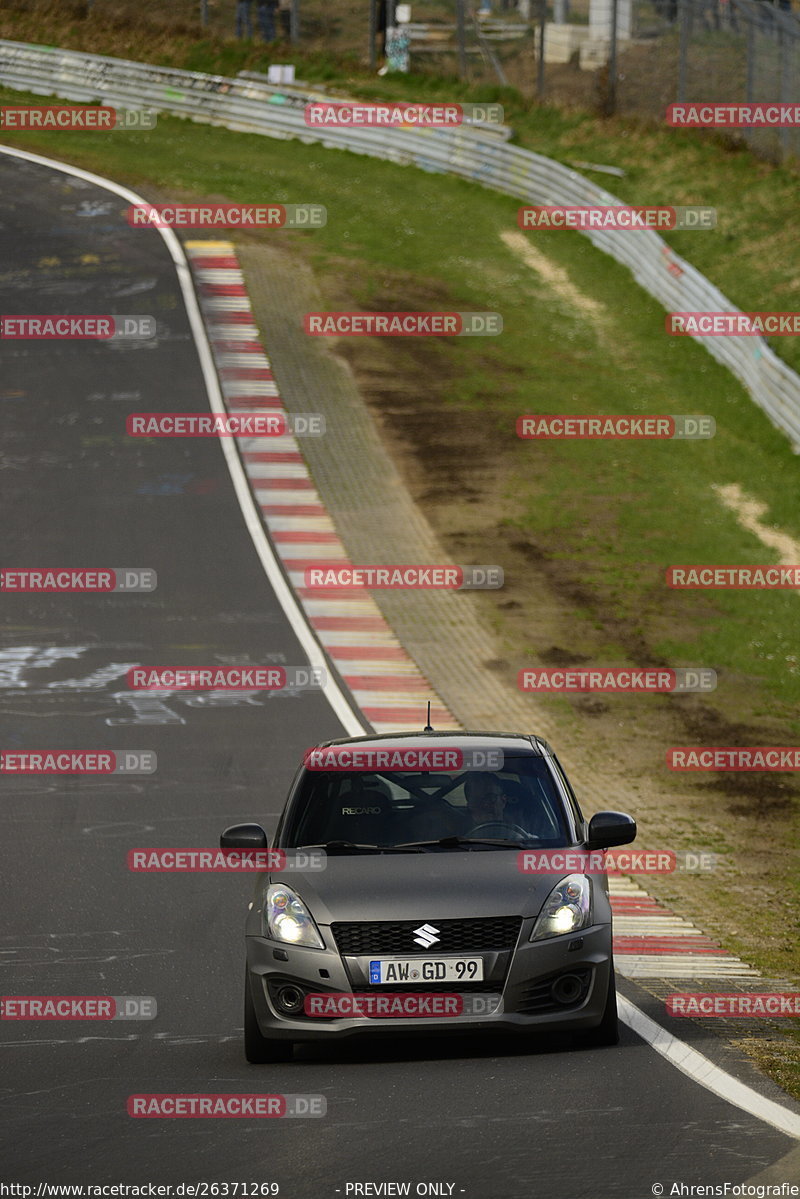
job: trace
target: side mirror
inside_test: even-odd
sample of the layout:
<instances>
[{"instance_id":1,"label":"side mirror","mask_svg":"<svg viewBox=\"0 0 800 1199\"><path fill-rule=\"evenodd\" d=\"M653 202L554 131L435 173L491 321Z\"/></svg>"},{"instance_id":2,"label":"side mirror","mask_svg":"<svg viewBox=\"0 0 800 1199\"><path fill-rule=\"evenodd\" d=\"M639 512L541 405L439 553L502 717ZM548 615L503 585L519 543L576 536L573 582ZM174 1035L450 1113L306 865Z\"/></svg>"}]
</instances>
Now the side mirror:
<instances>
[{"instance_id":1,"label":"side mirror","mask_svg":"<svg viewBox=\"0 0 800 1199\"><path fill-rule=\"evenodd\" d=\"M241 824L228 827L220 836L220 848L227 849L260 850L269 848L267 835L262 827L257 824Z\"/></svg>"},{"instance_id":2,"label":"side mirror","mask_svg":"<svg viewBox=\"0 0 800 1199\"><path fill-rule=\"evenodd\" d=\"M589 822L586 844L589 850L602 849L630 843L636 838L637 828L635 820L627 814L608 811L595 814Z\"/></svg>"}]
</instances>

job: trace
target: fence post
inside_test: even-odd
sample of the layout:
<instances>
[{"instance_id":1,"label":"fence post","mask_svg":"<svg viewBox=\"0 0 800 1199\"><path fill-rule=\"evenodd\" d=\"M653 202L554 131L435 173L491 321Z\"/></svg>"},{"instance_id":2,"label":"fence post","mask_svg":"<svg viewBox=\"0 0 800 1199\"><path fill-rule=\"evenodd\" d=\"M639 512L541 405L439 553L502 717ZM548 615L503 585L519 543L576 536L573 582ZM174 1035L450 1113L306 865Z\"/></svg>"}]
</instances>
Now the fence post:
<instances>
[{"instance_id":1,"label":"fence post","mask_svg":"<svg viewBox=\"0 0 800 1199\"><path fill-rule=\"evenodd\" d=\"M753 103L755 92L756 56L756 26L753 13L747 8L742 7L739 11L745 23L745 103ZM740 131L744 141L749 144L752 140L753 128L744 128ZM731 0L732 10L734 16L734 7L739 8L735 0Z\"/></svg>"},{"instance_id":2,"label":"fence post","mask_svg":"<svg viewBox=\"0 0 800 1199\"><path fill-rule=\"evenodd\" d=\"M377 49L376 45L377 37L377 6L378 0L368 0L369 6L369 66L372 71L376 70L377 56Z\"/></svg>"},{"instance_id":3,"label":"fence post","mask_svg":"<svg viewBox=\"0 0 800 1199\"><path fill-rule=\"evenodd\" d=\"M778 32L779 62L779 78L778 97L781 102L786 102L790 99L789 82L789 45L790 41L783 23L782 14L780 14ZM779 135L781 150L782 159L788 158L791 144L790 131L788 127L781 125Z\"/></svg>"},{"instance_id":4,"label":"fence post","mask_svg":"<svg viewBox=\"0 0 800 1199\"><path fill-rule=\"evenodd\" d=\"M300 41L299 0L292 0L290 12L290 40L291 44L295 45Z\"/></svg>"},{"instance_id":5,"label":"fence post","mask_svg":"<svg viewBox=\"0 0 800 1199\"><path fill-rule=\"evenodd\" d=\"M203 28L207 28L209 21L208 4L208 0L201 0L200 7L201 25ZM91 5L91 0L89 0L89 4Z\"/></svg>"},{"instance_id":6,"label":"fence post","mask_svg":"<svg viewBox=\"0 0 800 1199\"><path fill-rule=\"evenodd\" d=\"M547 0L539 0L539 22L538 26L539 34L539 41L537 65L537 97L540 101L544 99L545 93L545 37L547 10Z\"/></svg>"},{"instance_id":7,"label":"fence post","mask_svg":"<svg viewBox=\"0 0 800 1199\"><path fill-rule=\"evenodd\" d=\"M691 0L678 0L679 12L679 46L677 92L677 102L681 103L686 101L687 81L688 50L691 33Z\"/></svg>"},{"instance_id":8,"label":"fence post","mask_svg":"<svg viewBox=\"0 0 800 1199\"><path fill-rule=\"evenodd\" d=\"M465 0L456 0L456 25L458 52L459 73L462 78L466 78L467 72L466 38L465 17Z\"/></svg>"},{"instance_id":9,"label":"fence post","mask_svg":"<svg viewBox=\"0 0 800 1199\"><path fill-rule=\"evenodd\" d=\"M606 116L615 115L617 103L617 51L618 29L618 0L611 0L610 44L609 49L606 109Z\"/></svg>"},{"instance_id":10,"label":"fence post","mask_svg":"<svg viewBox=\"0 0 800 1199\"><path fill-rule=\"evenodd\" d=\"M746 66L745 99L748 104L754 100L755 82L755 65L756 47L755 24L749 11L744 14L746 22ZM749 134L749 129L744 132Z\"/></svg>"}]
</instances>

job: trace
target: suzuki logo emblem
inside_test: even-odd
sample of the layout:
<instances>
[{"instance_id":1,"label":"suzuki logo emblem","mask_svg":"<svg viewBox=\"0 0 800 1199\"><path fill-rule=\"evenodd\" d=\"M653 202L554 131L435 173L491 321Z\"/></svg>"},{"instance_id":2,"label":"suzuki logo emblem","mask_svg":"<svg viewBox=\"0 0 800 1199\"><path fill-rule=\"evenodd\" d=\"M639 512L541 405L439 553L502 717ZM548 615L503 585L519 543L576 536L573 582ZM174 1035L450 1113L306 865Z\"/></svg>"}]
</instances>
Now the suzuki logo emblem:
<instances>
[{"instance_id":1,"label":"suzuki logo emblem","mask_svg":"<svg viewBox=\"0 0 800 1199\"><path fill-rule=\"evenodd\" d=\"M417 934L413 939L417 944L426 949L441 939L437 935L439 930L427 923L412 931Z\"/></svg>"}]
</instances>

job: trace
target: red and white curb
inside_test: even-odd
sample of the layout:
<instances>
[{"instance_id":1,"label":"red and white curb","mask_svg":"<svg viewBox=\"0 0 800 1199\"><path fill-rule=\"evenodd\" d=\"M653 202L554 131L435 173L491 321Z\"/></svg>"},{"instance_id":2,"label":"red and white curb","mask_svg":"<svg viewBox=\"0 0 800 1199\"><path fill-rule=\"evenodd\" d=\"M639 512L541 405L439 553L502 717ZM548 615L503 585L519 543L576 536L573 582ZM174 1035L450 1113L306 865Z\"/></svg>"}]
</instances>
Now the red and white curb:
<instances>
[{"instance_id":1,"label":"red and white curb","mask_svg":"<svg viewBox=\"0 0 800 1199\"><path fill-rule=\"evenodd\" d=\"M369 592L309 591L304 587L304 570L311 565L333 562L348 565L346 550L314 485L295 436L236 438L244 466L270 537L311 626L348 687L358 709L377 732L420 731L429 699L433 726L460 727L391 630ZM229 413L263 411L287 414L261 343L233 243L225 241L190 241L183 245L193 271L225 403ZM608 883L615 922L615 966L622 975L633 978L682 978L759 977L759 972L727 953L692 925L663 908L632 880L612 876Z\"/></svg>"},{"instance_id":2,"label":"red and white curb","mask_svg":"<svg viewBox=\"0 0 800 1199\"><path fill-rule=\"evenodd\" d=\"M370 592L310 591L304 587L304 570L315 565L349 565L346 551L314 485L295 436L236 438L244 466L270 537L311 626L347 686L359 710L377 732L420 731L425 722L427 703L431 701L431 722L438 727L458 727L458 723L389 628ZM287 414L259 336L233 243L222 241L190 241L183 245L193 271L225 403L229 413L265 411Z\"/></svg>"},{"instance_id":3,"label":"red and white curb","mask_svg":"<svg viewBox=\"0 0 800 1199\"><path fill-rule=\"evenodd\" d=\"M614 933L613 943L615 967L620 974L633 979L640 978L680 979L761 977L760 972L726 951L694 925L674 914L651 897L632 879L612 875L609 879L609 896L613 913Z\"/></svg>"}]
</instances>

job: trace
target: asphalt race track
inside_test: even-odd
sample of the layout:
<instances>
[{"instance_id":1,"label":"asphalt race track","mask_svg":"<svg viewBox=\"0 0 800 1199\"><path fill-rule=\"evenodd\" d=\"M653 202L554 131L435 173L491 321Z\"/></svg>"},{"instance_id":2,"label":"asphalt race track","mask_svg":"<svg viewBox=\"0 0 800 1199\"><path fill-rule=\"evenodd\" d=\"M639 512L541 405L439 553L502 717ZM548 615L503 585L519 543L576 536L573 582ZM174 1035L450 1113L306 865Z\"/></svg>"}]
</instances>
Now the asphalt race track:
<instances>
[{"instance_id":1,"label":"asphalt race track","mask_svg":"<svg viewBox=\"0 0 800 1199\"><path fill-rule=\"evenodd\" d=\"M35 341L3 342L1 385L3 566L149 567L159 575L157 591L126 595L4 595L0 745L7 749L155 750L159 767L152 776L3 779L3 836L0 848L2 994L154 995L159 1015L150 1022L4 1022L0 1028L0 1176L19 1182L277 1182L282 1199L335 1199L352 1182L411 1180L447 1185L440 1193L494 1199L651 1195L653 1183L744 1182L789 1153L793 1140L716 1096L668 1064L625 1026L619 1049L581 1050L565 1039L532 1046L472 1041L392 1041L358 1048L299 1050L294 1064L248 1067L242 1053L243 920L253 878L216 874L134 874L126 866L127 851L138 846L214 846L224 825L253 818L273 829L289 781L306 746L345 732L322 693L209 701L206 696L130 697L123 677L129 666L252 662L305 663L301 647L265 576L242 516L218 439L137 440L125 436L129 411L205 411L206 389L172 261L157 231L129 229L118 196L50 169L0 154L0 235L4 313L121 311L156 315L162 333L155 344ZM164 1093L296 1093L325 1096L328 1115L317 1120L136 1120L126 1114L129 1094Z\"/></svg>"}]
</instances>

